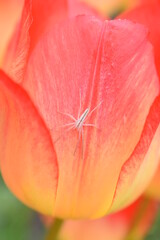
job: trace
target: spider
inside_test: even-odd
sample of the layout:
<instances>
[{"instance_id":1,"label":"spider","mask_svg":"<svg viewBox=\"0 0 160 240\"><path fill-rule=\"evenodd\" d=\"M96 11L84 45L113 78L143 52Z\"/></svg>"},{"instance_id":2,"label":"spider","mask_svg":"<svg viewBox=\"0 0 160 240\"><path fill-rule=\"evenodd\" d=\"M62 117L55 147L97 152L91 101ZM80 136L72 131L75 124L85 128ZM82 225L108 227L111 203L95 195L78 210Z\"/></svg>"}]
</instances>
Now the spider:
<instances>
[{"instance_id":1,"label":"spider","mask_svg":"<svg viewBox=\"0 0 160 240\"><path fill-rule=\"evenodd\" d=\"M79 136L74 152L74 156L76 152L80 141L81 138L82 140L82 156L83 154L84 139L83 136L83 127L93 127L97 128L95 124L87 123L85 123L86 121L91 115L102 103L101 101L95 108L90 111L90 109L89 107L85 109L85 110L80 116L81 110L81 94L80 97L80 106L77 119L75 117L68 113L58 112L64 115L69 117L73 122L66 124L65 124L60 127L70 127L65 131L69 131L73 129L77 130L79 134ZM56 142L61 138L61 137L56 140Z\"/></svg>"}]
</instances>

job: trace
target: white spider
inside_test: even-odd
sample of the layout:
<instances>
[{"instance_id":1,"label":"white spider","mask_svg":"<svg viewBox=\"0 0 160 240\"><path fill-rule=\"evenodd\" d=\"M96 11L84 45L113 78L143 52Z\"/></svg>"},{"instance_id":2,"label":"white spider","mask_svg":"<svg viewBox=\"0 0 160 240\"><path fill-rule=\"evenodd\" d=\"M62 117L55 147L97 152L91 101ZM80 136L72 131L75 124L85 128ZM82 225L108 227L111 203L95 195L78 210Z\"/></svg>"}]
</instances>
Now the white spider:
<instances>
[{"instance_id":1,"label":"white spider","mask_svg":"<svg viewBox=\"0 0 160 240\"><path fill-rule=\"evenodd\" d=\"M97 128L95 124L87 123L84 122L91 116L91 115L101 104L102 102L99 103L91 112L89 107L85 109L85 110L80 116L81 108L81 94L80 97L80 106L77 120L75 117L68 113L66 113L58 112L64 115L69 117L69 118L73 120L73 122L66 124L60 127L64 127L71 126L65 131L69 131L73 129L77 130L79 134L79 138L74 151L74 156L75 154L77 149L81 138L82 138L82 156L83 154L83 147L84 143L83 134L83 127L93 127ZM56 142L61 138L61 137L56 140Z\"/></svg>"}]
</instances>

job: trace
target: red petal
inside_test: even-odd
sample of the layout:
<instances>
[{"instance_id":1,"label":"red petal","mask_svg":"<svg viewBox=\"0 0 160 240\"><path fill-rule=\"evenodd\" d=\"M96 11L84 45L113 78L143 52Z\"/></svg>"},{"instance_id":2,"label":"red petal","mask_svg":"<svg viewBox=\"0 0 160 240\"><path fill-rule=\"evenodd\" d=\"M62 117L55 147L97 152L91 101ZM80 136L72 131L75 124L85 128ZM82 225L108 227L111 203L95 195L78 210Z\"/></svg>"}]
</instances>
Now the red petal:
<instances>
[{"instance_id":1,"label":"red petal","mask_svg":"<svg viewBox=\"0 0 160 240\"><path fill-rule=\"evenodd\" d=\"M97 14L88 7L84 5L86 4L81 4L77 1L73 0L31 0L25 0L25 4L24 7L21 21L14 35L9 47L4 64L3 65L3 69L9 74L11 78L20 83L23 79L25 68L29 57L40 37L43 33L48 31L48 29L52 28L54 24L63 20L69 17L75 16L78 14Z\"/></svg>"},{"instance_id":2,"label":"red petal","mask_svg":"<svg viewBox=\"0 0 160 240\"><path fill-rule=\"evenodd\" d=\"M0 148L0 159L1 171L5 181L14 194L26 204L43 213L52 215L56 196L58 176L58 169L55 152L52 143L50 135L37 111L25 91L15 84L6 76L0 71L0 107L1 111L0 126L1 126L0 139L1 143Z\"/></svg>"},{"instance_id":3,"label":"red petal","mask_svg":"<svg viewBox=\"0 0 160 240\"><path fill-rule=\"evenodd\" d=\"M143 3L138 7L120 16L120 18L124 19L128 19L143 24L149 28L150 34L149 36L150 40L154 47L155 55L156 66L160 77L160 1L158 0L151 0L145 1L147 0L141 2Z\"/></svg>"},{"instance_id":4,"label":"red petal","mask_svg":"<svg viewBox=\"0 0 160 240\"><path fill-rule=\"evenodd\" d=\"M27 90L44 118L47 125L51 132L57 155L60 168L60 172L55 214L60 217L97 217L103 215L107 210L111 204L120 171L122 166L132 153L139 140L151 105L159 91L159 84L155 69L153 58L152 47L147 41L147 34L145 29L140 25L132 23L128 21L107 21L103 22L93 17L78 17L64 23L56 25L52 30L43 36L41 40L33 52L28 65L26 78L22 84ZM71 114L77 119L81 101L81 114L88 109L93 109L99 105L90 118L85 122L95 124L97 128L91 127L85 127L83 136L84 144L78 140L78 129L67 131L64 125L73 121L63 113ZM78 148L74 155L75 147L79 141ZM82 157L82 149L83 147L84 157Z\"/></svg>"}]
</instances>

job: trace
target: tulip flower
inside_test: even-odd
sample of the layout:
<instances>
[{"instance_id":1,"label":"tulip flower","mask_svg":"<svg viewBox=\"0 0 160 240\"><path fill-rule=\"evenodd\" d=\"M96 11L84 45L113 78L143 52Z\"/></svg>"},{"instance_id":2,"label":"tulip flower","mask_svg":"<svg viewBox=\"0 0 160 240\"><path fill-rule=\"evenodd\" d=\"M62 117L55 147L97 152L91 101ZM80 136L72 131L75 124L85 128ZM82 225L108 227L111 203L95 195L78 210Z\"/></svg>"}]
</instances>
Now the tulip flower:
<instances>
[{"instance_id":1,"label":"tulip flower","mask_svg":"<svg viewBox=\"0 0 160 240\"><path fill-rule=\"evenodd\" d=\"M5 54L6 49L12 34L17 23L20 18L21 13L23 5L23 0L0 0L0 65L2 64L3 58Z\"/></svg>"},{"instance_id":2,"label":"tulip flower","mask_svg":"<svg viewBox=\"0 0 160 240\"><path fill-rule=\"evenodd\" d=\"M21 56L25 56L28 48L30 52L26 57L18 58L18 73L22 72L23 77L17 78L18 85L2 73L0 74L1 104L1 127L0 164L3 177L7 185L18 198L29 206L42 213L61 218L97 218L103 216L107 213L118 210L128 205L138 198L148 185L156 170L159 160L156 154L159 150L160 130L160 113L159 80L156 72L152 47L148 40L147 30L143 26L124 20L104 21L94 16L78 16L72 18L68 18L50 27L45 19L44 31L35 38L31 35L31 28L26 29L27 34L32 37L32 43L21 36ZM34 47L30 50L30 46L34 42Z\"/></svg>"},{"instance_id":3,"label":"tulip flower","mask_svg":"<svg viewBox=\"0 0 160 240\"><path fill-rule=\"evenodd\" d=\"M158 207L158 203L154 201L146 199L143 196L129 207L121 211L102 218L97 220L74 221L68 220L64 222L58 234L57 238L63 240L86 240L90 239L95 240L103 240L110 239L115 240L134 239L139 240L144 238L144 237L151 227L156 215ZM46 226L50 226L52 222L53 228L55 223L52 218L42 217L42 220Z\"/></svg>"}]
</instances>

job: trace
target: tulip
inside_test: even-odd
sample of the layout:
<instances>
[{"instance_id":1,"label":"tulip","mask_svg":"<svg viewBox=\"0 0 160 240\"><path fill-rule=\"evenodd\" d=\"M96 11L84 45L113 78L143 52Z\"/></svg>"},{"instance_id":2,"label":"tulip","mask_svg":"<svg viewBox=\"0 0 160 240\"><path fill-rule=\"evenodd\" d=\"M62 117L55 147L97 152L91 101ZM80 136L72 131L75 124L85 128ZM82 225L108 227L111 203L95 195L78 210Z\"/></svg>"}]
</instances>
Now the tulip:
<instances>
[{"instance_id":1,"label":"tulip","mask_svg":"<svg viewBox=\"0 0 160 240\"><path fill-rule=\"evenodd\" d=\"M28 57L19 58L18 71L24 76L16 79L19 85L15 83L3 73L0 74L0 88L2 92L1 109L1 129L0 162L3 178L10 189L23 202L41 213L62 218L98 218L110 212L116 211L128 205L138 198L148 185L156 170L158 163L157 153L159 149L160 131L160 107L159 84L154 62L153 49L147 38L147 31L143 26L124 20L104 21L94 16L77 16L58 23L50 28L48 22L44 19L45 24L44 29L38 36L38 40L29 34L32 29L28 28L28 35L32 37L32 42L34 46L31 52L29 42L21 41L21 53L27 51L25 45L29 50ZM27 16L33 13L28 12Z\"/></svg>"},{"instance_id":2,"label":"tulip","mask_svg":"<svg viewBox=\"0 0 160 240\"><path fill-rule=\"evenodd\" d=\"M12 34L17 23L20 18L21 13L23 5L23 0L0 0L0 66L1 66L6 49Z\"/></svg>"},{"instance_id":3,"label":"tulip","mask_svg":"<svg viewBox=\"0 0 160 240\"><path fill-rule=\"evenodd\" d=\"M108 239L115 240L134 239L139 240L144 238L144 237L151 227L156 215L158 207L158 203L154 201L141 197L129 207L121 211L102 218L97 220L84 220L78 221L68 220L64 222L58 234L57 238L63 240L86 240L90 239L95 240L104 240ZM56 224L52 218L42 217L42 219L45 225L48 226Z\"/></svg>"}]
</instances>

